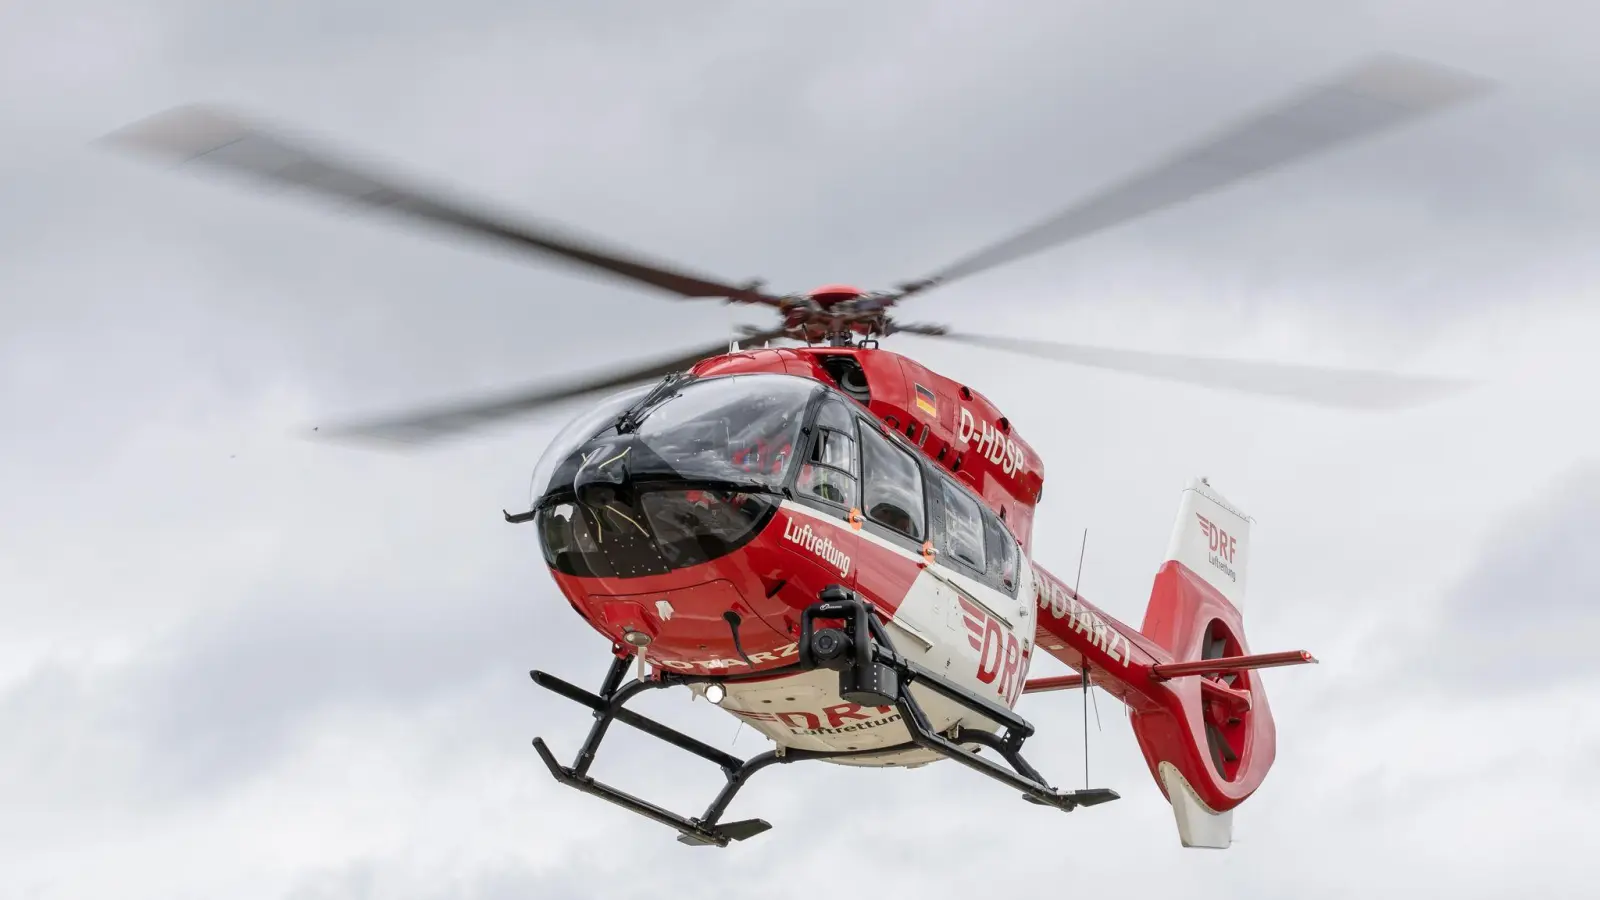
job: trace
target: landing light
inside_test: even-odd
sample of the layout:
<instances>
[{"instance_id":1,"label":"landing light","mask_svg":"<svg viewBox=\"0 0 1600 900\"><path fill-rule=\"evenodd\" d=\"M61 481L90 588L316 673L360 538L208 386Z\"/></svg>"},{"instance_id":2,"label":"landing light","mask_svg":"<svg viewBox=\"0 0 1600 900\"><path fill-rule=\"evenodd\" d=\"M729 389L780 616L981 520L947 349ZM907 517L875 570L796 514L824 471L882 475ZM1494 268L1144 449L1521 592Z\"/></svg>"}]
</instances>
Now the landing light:
<instances>
[{"instance_id":1,"label":"landing light","mask_svg":"<svg viewBox=\"0 0 1600 900\"><path fill-rule=\"evenodd\" d=\"M708 700L714 704L720 705L725 697L725 690L723 686L719 684L714 683L708 685L705 690L704 695Z\"/></svg>"}]
</instances>

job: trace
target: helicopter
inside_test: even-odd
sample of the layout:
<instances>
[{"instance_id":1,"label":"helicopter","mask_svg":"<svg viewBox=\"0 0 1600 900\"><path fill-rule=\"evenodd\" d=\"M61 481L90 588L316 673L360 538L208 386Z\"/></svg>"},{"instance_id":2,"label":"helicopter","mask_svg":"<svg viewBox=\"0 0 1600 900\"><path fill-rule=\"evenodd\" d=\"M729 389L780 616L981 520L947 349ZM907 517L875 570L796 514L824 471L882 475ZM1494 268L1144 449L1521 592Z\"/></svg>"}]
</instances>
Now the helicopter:
<instances>
[{"instance_id":1,"label":"helicopter","mask_svg":"<svg viewBox=\"0 0 1600 900\"><path fill-rule=\"evenodd\" d=\"M1182 846L1223 849L1232 843L1232 812L1258 789L1276 757L1276 733L1260 670L1316 662L1309 652L1252 653L1242 623L1253 522L1204 477L1188 483L1139 628L1115 619L1034 560L1031 530L1044 487L1044 462L1010 419L978 390L879 344L901 333L956 341L1145 376L1348 408L1396 408L1431 400L1465 386L1446 379L1140 352L979 334L934 324L900 323L891 312L916 295L1454 106L1485 92L1484 80L1421 60L1379 55L1319 82L1030 228L917 280L879 291L835 283L798 293L769 293L761 281L722 281L428 192L228 110L182 106L111 134L117 147L251 177L522 250L676 296L768 308L778 319L769 328L747 326L734 338L575 382L517 390L320 430L324 436L424 442L580 398L596 398L557 434L535 466L528 509L503 518L532 526L553 581L576 613L609 642L610 667L596 692L535 669L534 683L591 711L595 720L570 766L537 737L533 746L555 780L672 828L684 844L725 847L769 830L763 819L723 820L738 791L761 769L804 761L871 767L916 767L948 759L1007 786L1032 803L1068 812L1120 799L1111 788L1057 789L1021 752L1036 728L1015 709L1024 694L1096 687L1123 702L1148 769L1171 807ZM720 767L726 783L698 816L670 811L588 774L611 725L620 722ZM743 759L626 707L643 692L680 687L715 704L773 742L772 750ZM1030 663L1043 651L1076 674L1028 679Z\"/></svg>"}]
</instances>

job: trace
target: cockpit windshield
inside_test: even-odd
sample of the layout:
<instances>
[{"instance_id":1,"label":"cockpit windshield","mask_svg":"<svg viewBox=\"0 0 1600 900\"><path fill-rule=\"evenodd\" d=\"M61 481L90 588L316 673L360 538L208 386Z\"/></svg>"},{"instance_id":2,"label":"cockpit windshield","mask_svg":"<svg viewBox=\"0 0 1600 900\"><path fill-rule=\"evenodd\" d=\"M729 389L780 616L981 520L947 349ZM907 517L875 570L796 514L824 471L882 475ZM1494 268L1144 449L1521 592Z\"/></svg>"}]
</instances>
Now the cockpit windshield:
<instances>
[{"instance_id":1,"label":"cockpit windshield","mask_svg":"<svg viewBox=\"0 0 1600 900\"><path fill-rule=\"evenodd\" d=\"M530 487L532 500L535 506L548 491L556 469L572 455L574 451L604 430L614 427L618 418L626 411L641 400L653 389L655 385L643 385L621 391L599 401L596 406L575 418L560 431L548 446L536 464Z\"/></svg>"},{"instance_id":2,"label":"cockpit windshield","mask_svg":"<svg viewBox=\"0 0 1600 900\"><path fill-rule=\"evenodd\" d=\"M730 485L747 489L780 487L800 440L800 428L810 398L822 388L810 379L775 373L754 373L661 383L612 396L567 427L547 451L537 467L533 485L534 505L542 505L574 489L574 479L583 480L587 471L606 466L626 471L625 481L639 485L658 482ZM607 476L605 480L616 481L623 476Z\"/></svg>"},{"instance_id":3,"label":"cockpit windshield","mask_svg":"<svg viewBox=\"0 0 1600 900\"><path fill-rule=\"evenodd\" d=\"M539 463L534 479L535 505L546 561L559 572L586 577L633 578L700 564L732 552L761 530L779 507L777 493L798 455L802 423L812 396L825 389L810 379L774 373L758 373L699 379L673 379L609 398L565 430Z\"/></svg>"},{"instance_id":4,"label":"cockpit windshield","mask_svg":"<svg viewBox=\"0 0 1600 900\"><path fill-rule=\"evenodd\" d=\"M801 422L809 399L818 388L814 382L791 376L764 373L721 377L692 383L648 407L635 432L639 440L681 477L776 487L781 483L800 437Z\"/></svg>"}]
</instances>

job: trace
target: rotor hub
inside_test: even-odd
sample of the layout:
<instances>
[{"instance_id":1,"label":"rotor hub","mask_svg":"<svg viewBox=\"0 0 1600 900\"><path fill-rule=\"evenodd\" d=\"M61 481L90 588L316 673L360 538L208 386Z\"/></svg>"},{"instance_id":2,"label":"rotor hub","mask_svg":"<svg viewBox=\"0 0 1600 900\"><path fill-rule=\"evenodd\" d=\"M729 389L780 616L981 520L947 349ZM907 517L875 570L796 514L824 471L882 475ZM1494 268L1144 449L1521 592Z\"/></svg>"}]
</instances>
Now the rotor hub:
<instances>
[{"instance_id":1,"label":"rotor hub","mask_svg":"<svg viewBox=\"0 0 1600 900\"><path fill-rule=\"evenodd\" d=\"M827 284L807 292L806 296L824 309L829 309L839 304L858 299L866 293L859 288L853 286L841 284Z\"/></svg>"}]
</instances>

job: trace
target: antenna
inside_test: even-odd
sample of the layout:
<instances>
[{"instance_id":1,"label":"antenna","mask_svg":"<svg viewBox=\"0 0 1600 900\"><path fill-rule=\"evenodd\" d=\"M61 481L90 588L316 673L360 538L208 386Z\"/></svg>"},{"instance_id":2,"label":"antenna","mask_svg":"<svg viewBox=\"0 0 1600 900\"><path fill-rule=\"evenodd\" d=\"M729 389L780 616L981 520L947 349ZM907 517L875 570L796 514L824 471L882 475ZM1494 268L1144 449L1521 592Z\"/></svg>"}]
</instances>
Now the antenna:
<instances>
[{"instance_id":1,"label":"antenna","mask_svg":"<svg viewBox=\"0 0 1600 900\"><path fill-rule=\"evenodd\" d=\"M1090 678L1091 668L1085 655L1081 671L1083 710L1083 734L1084 746L1085 790L1090 789L1090 777L1089 742L1087 728ZM1080 557L1073 589L1074 601L1078 602L1081 598L1079 591L1086 550L1088 529L1085 527L1080 548Z\"/></svg>"}]
</instances>

